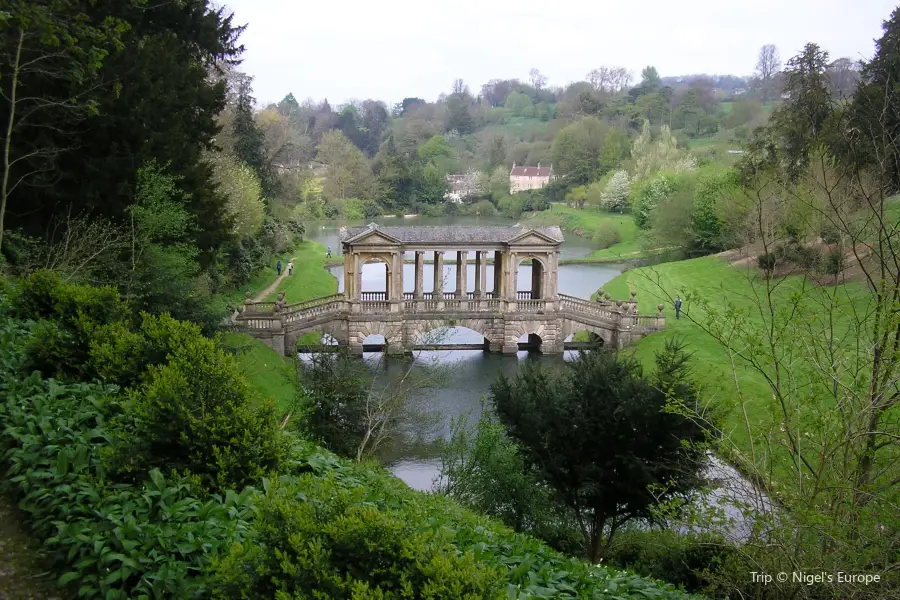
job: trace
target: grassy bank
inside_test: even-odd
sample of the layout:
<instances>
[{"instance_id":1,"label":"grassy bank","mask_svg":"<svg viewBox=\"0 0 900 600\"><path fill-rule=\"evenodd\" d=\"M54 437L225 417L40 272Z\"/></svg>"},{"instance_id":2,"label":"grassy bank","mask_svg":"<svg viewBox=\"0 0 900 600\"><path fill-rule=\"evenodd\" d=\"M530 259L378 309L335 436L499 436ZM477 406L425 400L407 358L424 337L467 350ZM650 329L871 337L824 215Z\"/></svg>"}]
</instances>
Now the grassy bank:
<instances>
[{"instance_id":1,"label":"grassy bank","mask_svg":"<svg viewBox=\"0 0 900 600\"><path fill-rule=\"evenodd\" d=\"M677 336L685 341L694 355L694 375L706 398L731 409L724 428L740 448L749 449L750 442L743 416L737 408L735 383L739 383L744 396L747 419L756 431L769 426L780 418L773 409L772 391L760 373L745 367L739 362L733 371L727 351L700 327L726 312L729 303L742 314L751 328L758 328L761 336L765 334L765 323L758 312L754 287L758 293L760 284L756 267L734 267L716 256L633 269L625 272L605 285L603 289L615 299L627 299L631 291L636 291L640 312L655 314L657 304L663 304L666 317L666 332L649 336L632 345L631 350L648 368L653 364L654 353L663 348L666 339ZM859 310L869 297L864 288L855 282L840 286L838 297L846 298L834 313L839 318L834 326L839 330L848 328L851 310ZM802 280L798 278L781 281L774 297L777 305L786 306L791 297L801 291ZM676 321L672 300L678 293L684 300L690 294L700 295L709 305L710 311L704 311L698 303L685 300L681 319ZM792 371L792 377L799 381L807 380L807 374L800 371L807 365L800 362ZM816 301L810 297L802 311L812 315ZM788 467L784 466L777 475L782 480L788 480Z\"/></svg>"},{"instance_id":2,"label":"grassy bank","mask_svg":"<svg viewBox=\"0 0 900 600\"><path fill-rule=\"evenodd\" d=\"M304 241L291 254L295 257L293 273L283 279L277 288L265 300L274 301L277 297L278 292L285 291L285 300L290 303L299 302L336 293L337 289L337 280L325 270L326 257L326 249L323 245L310 241Z\"/></svg>"},{"instance_id":3,"label":"grassy bank","mask_svg":"<svg viewBox=\"0 0 900 600\"><path fill-rule=\"evenodd\" d=\"M639 245L639 231L631 215L608 213L589 206L581 210L554 203L552 210L535 213L528 218L527 224L536 226L543 225L558 225L565 234L592 239L600 228L610 224L618 230L620 238L619 242L607 248L595 251L587 257L565 261L569 263L618 262L638 259L646 257Z\"/></svg>"}]
</instances>

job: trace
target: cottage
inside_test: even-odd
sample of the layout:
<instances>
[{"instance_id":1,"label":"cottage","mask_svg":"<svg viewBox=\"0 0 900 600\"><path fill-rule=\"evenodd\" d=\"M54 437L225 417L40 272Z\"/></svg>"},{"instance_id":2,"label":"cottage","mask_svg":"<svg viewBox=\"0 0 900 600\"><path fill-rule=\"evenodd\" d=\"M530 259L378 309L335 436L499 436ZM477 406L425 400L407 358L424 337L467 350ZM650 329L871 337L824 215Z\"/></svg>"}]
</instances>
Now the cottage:
<instances>
[{"instance_id":1,"label":"cottage","mask_svg":"<svg viewBox=\"0 0 900 600\"><path fill-rule=\"evenodd\" d=\"M552 164L548 167L541 167L540 163L535 167L518 167L514 162L509 175L510 190L510 194L514 194L525 190L540 189L549 184L552 174Z\"/></svg>"},{"instance_id":2,"label":"cottage","mask_svg":"<svg viewBox=\"0 0 900 600\"><path fill-rule=\"evenodd\" d=\"M474 170L470 170L464 174L451 174L446 176L448 183L449 189L443 198L447 201L458 203L477 196L483 193L481 181L482 176L481 172Z\"/></svg>"}]
</instances>

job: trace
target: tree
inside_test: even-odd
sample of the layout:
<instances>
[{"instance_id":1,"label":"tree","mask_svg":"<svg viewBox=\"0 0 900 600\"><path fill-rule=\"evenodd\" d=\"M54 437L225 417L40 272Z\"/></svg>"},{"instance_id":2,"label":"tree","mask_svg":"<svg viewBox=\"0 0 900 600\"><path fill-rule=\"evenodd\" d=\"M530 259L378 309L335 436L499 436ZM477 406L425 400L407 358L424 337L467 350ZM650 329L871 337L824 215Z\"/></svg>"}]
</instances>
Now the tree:
<instances>
[{"instance_id":1,"label":"tree","mask_svg":"<svg viewBox=\"0 0 900 600\"><path fill-rule=\"evenodd\" d=\"M761 81L763 101L767 101L771 99L774 93L773 86L773 81L781 66L781 62L778 50L774 44L766 44L760 48L756 66L756 73Z\"/></svg>"},{"instance_id":2,"label":"tree","mask_svg":"<svg viewBox=\"0 0 900 600\"><path fill-rule=\"evenodd\" d=\"M329 131L323 137L317 148L317 158L328 166L323 193L330 200L352 197L369 198L372 184L372 174L365 158L358 148L339 131Z\"/></svg>"},{"instance_id":3,"label":"tree","mask_svg":"<svg viewBox=\"0 0 900 600\"><path fill-rule=\"evenodd\" d=\"M584 538L586 554L593 564L599 562L615 533L626 523L635 519L653 520L653 507L658 503L686 493L699 483L704 457L705 432L699 422L668 411L671 405L699 406L699 395L690 380L688 357L679 343L670 341L658 355L656 373L646 379L638 362L609 350L582 352L559 372L531 364L512 380L501 374L491 388L491 399L508 435L521 446L527 466L534 468L540 480L552 488L560 502L573 512Z\"/></svg>"},{"instance_id":4,"label":"tree","mask_svg":"<svg viewBox=\"0 0 900 600\"><path fill-rule=\"evenodd\" d=\"M569 187L584 185L599 176L601 150L610 131L610 127L595 117L586 117L561 129L554 137L552 145L552 153L554 169L560 178L564 179Z\"/></svg>"},{"instance_id":5,"label":"tree","mask_svg":"<svg viewBox=\"0 0 900 600\"><path fill-rule=\"evenodd\" d=\"M14 0L0 14L0 63L3 67L0 77L0 120L2 127L3 172L0 187L0 248L3 243L6 213L10 199L21 184L29 185L40 175L52 172L59 155L74 148L71 138L80 123L98 112L97 90L103 83L98 77L107 57L118 50L127 24L116 18L97 21L84 14L77 0L54 0L42 3Z\"/></svg>"},{"instance_id":6,"label":"tree","mask_svg":"<svg viewBox=\"0 0 900 600\"><path fill-rule=\"evenodd\" d=\"M532 68L529 72L529 77L532 85L536 90L540 90L546 85L548 80L546 76L542 75L538 69Z\"/></svg>"},{"instance_id":7,"label":"tree","mask_svg":"<svg viewBox=\"0 0 900 600\"><path fill-rule=\"evenodd\" d=\"M235 158L224 153L212 153L209 158L210 162L213 166L213 180L227 199L225 208L232 222L232 234L239 239L247 236L252 237L258 234L265 218L265 205L262 199L262 189L256 174L249 166L241 163Z\"/></svg>"},{"instance_id":8,"label":"tree","mask_svg":"<svg viewBox=\"0 0 900 600\"><path fill-rule=\"evenodd\" d=\"M432 163L444 174L453 173L456 169L456 151L447 141L445 137L441 135L435 135L430 138L418 148L417 152L422 161L426 163Z\"/></svg>"},{"instance_id":9,"label":"tree","mask_svg":"<svg viewBox=\"0 0 900 600\"><path fill-rule=\"evenodd\" d=\"M465 135L473 132L475 128L475 123L469 109L469 103L464 94L453 94L447 100L447 110L446 131L456 131L461 135Z\"/></svg>"},{"instance_id":10,"label":"tree","mask_svg":"<svg viewBox=\"0 0 900 600\"><path fill-rule=\"evenodd\" d=\"M898 70L900 66L900 9L895 9L888 20L883 23L883 35L876 43L876 51L871 61L862 63L862 84L856 89L851 110L851 122L859 133L852 141L855 154L888 179L890 188L895 191L900 190L900 154L897 142L900 138L900 92L898 88Z\"/></svg>"},{"instance_id":11,"label":"tree","mask_svg":"<svg viewBox=\"0 0 900 600\"><path fill-rule=\"evenodd\" d=\"M641 85L650 90L655 90L661 86L661 79L657 70L654 66L646 66L641 73Z\"/></svg>"},{"instance_id":12,"label":"tree","mask_svg":"<svg viewBox=\"0 0 900 600\"><path fill-rule=\"evenodd\" d=\"M452 94L459 96L468 96L470 95L468 86L464 82L462 79L459 78L454 80L452 87Z\"/></svg>"},{"instance_id":13,"label":"tree","mask_svg":"<svg viewBox=\"0 0 900 600\"><path fill-rule=\"evenodd\" d=\"M662 125L658 139L654 142L650 134L649 122L645 121L643 127L641 135L636 138L631 151L632 170L632 177L634 181L644 180L662 171L677 173L694 169L695 165L691 156L678 151L677 143L668 126Z\"/></svg>"},{"instance_id":14,"label":"tree","mask_svg":"<svg viewBox=\"0 0 900 600\"><path fill-rule=\"evenodd\" d=\"M619 170L612 175L602 193L600 204L602 208L612 211L615 210L621 211L627 207L630 194L630 182L627 172L623 170Z\"/></svg>"},{"instance_id":15,"label":"tree","mask_svg":"<svg viewBox=\"0 0 900 600\"><path fill-rule=\"evenodd\" d=\"M828 66L828 77L830 86L834 99L839 100L844 100L852 97L860 81L860 72L859 63L846 57L837 59Z\"/></svg>"}]
</instances>

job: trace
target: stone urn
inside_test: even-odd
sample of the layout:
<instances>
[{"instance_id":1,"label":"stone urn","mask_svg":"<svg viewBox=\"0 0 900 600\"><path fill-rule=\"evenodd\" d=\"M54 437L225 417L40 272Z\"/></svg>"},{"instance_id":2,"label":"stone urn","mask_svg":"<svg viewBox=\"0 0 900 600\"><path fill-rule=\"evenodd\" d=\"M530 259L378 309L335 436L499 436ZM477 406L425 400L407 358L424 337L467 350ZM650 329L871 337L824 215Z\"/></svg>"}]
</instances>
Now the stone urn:
<instances>
[{"instance_id":1,"label":"stone urn","mask_svg":"<svg viewBox=\"0 0 900 600\"><path fill-rule=\"evenodd\" d=\"M658 306L657 304L657 308L660 313L662 313L664 309L664 305L663 304L659 304Z\"/></svg>"}]
</instances>

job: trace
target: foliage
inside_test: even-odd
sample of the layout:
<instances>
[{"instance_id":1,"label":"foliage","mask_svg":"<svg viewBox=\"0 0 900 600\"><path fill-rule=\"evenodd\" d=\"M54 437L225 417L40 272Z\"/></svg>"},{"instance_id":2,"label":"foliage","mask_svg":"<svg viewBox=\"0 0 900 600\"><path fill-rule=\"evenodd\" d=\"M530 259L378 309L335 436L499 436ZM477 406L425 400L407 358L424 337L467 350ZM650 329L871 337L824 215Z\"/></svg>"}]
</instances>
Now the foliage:
<instances>
[{"instance_id":1,"label":"foliage","mask_svg":"<svg viewBox=\"0 0 900 600\"><path fill-rule=\"evenodd\" d=\"M692 170L696 167L692 158L678 150L677 143L668 126L664 125L661 127L658 139L654 142L651 136L649 122L644 120L642 132L634 142L631 153L632 169L632 178L636 181L644 181L663 171L674 173Z\"/></svg>"},{"instance_id":2,"label":"foliage","mask_svg":"<svg viewBox=\"0 0 900 600\"><path fill-rule=\"evenodd\" d=\"M612 223L607 221L599 224L592 237L592 241L601 249L606 249L620 242L621 240L621 236L618 228Z\"/></svg>"},{"instance_id":3,"label":"foliage","mask_svg":"<svg viewBox=\"0 0 900 600\"><path fill-rule=\"evenodd\" d=\"M621 211L628 206L628 202L630 195L630 182L627 172L623 170L618 170L612 175L602 193L600 204L601 207L607 210L612 211L616 210Z\"/></svg>"},{"instance_id":4,"label":"foliage","mask_svg":"<svg viewBox=\"0 0 900 600\"><path fill-rule=\"evenodd\" d=\"M240 489L260 482L264 476L279 470L286 455L285 439L281 437L273 402L259 402L249 388L234 359L214 342L197 333L170 350L167 364L150 366L141 386L131 392L126 420L129 435L121 440L114 459L115 470L126 477L140 477L154 468L165 468L198 476L210 490Z\"/></svg>"},{"instance_id":5,"label":"foliage","mask_svg":"<svg viewBox=\"0 0 900 600\"><path fill-rule=\"evenodd\" d=\"M663 174L642 182L633 188L634 198L632 202L632 211L635 222L639 228L646 229L651 225L651 213L676 190L674 177L668 174Z\"/></svg>"},{"instance_id":6,"label":"foliage","mask_svg":"<svg viewBox=\"0 0 900 600\"><path fill-rule=\"evenodd\" d=\"M258 234L265 217L265 206L262 199L262 188L257 175L249 166L224 153L215 153L210 155L210 162L213 166L213 180L226 199L225 209L233 224L231 233L239 238L245 236L254 236Z\"/></svg>"},{"instance_id":7,"label":"foliage","mask_svg":"<svg viewBox=\"0 0 900 600\"><path fill-rule=\"evenodd\" d=\"M601 151L611 130L609 126L594 117L586 117L581 120L563 127L554 137L552 147L553 164L554 170L558 176L565 179L568 186L584 185L603 174L600 170Z\"/></svg>"},{"instance_id":8,"label":"foliage","mask_svg":"<svg viewBox=\"0 0 900 600\"><path fill-rule=\"evenodd\" d=\"M331 131L322 136L322 140L317 147L317 158L328 166L328 171L323 190L323 194L326 199L343 199L348 197L367 198L371 196L372 180L371 172L365 158L358 148L339 131Z\"/></svg>"},{"instance_id":9,"label":"foliage","mask_svg":"<svg viewBox=\"0 0 900 600\"><path fill-rule=\"evenodd\" d=\"M312 589L319 597L340 598L375 597L388 599L413 597L431 599L450 598L473 599L502 597L499 569L485 565L470 554L462 555L454 547L451 536L438 529L422 529L403 506L372 506L363 488L350 487L333 477L323 478L305 474L289 487L271 487L260 505L253 540L234 547L230 555L216 566L217 579L214 592L216 598L246 598L248 590L261 597L299 596Z\"/></svg>"},{"instance_id":10,"label":"foliage","mask_svg":"<svg viewBox=\"0 0 900 600\"><path fill-rule=\"evenodd\" d=\"M137 485L114 484L107 479L103 454L115 432L108 417L121 409L113 386L79 383L65 384L52 380L41 380L37 373L24 377L17 376L22 366L21 345L30 335L26 325L8 319L0 326L3 384L0 399L0 419L4 424L0 438L5 470L4 489L18 499L20 509L30 518L33 534L42 541L45 555L52 563L62 586L71 587L72 596L122 599L142 596L196 598L205 594L204 573L210 556L242 539L248 529L255 494L251 489L239 495L231 491L223 496L195 496L186 481L165 478L157 469L150 472L149 479Z\"/></svg>"},{"instance_id":11,"label":"foliage","mask_svg":"<svg viewBox=\"0 0 900 600\"><path fill-rule=\"evenodd\" d=\"M277 189L277 182L265 152L265 136L259 125L254 118L253 107L255 100L251 95L252 91L252 77L243 74L237 82L236 99L232 124L232 143L234 155L239 164L245 165L251 169L260 185L261 195L271 198L275 196Z\"/></svg>"},{"instance_id":12,"label":"foliage","mask_svg":"<svg viewBox=\"0 0 900 600\"><path fill-rule=\"evenodd\" d=\"M573 512L583 534L586 554L596 564L619 527L633 519L652 519L652 505L687 492L697 484L703 457L702 444L705 438L703 426L696 421L668 411L670 405L686 405L698 410L698 393L688 378L688 356L676 341L658 355L656 373L646 380L638 363L608 350L580 352L577 358L566 363L564 371L553 371L530 364L513 380L501 374L491 388L491 398L509 436L521 445L528 465L534 467L541 480L553 489L561 502ZM578 414L578 425L573 427L573 415Z\"/></svg>"}]
</instances>

